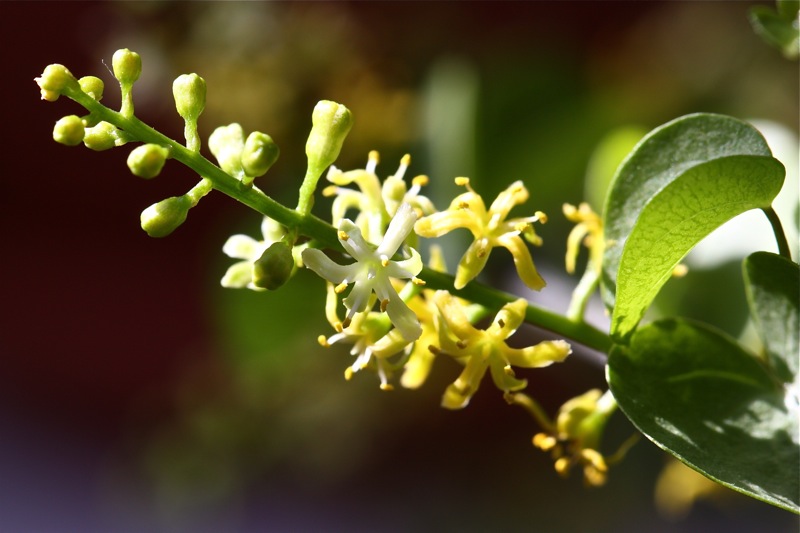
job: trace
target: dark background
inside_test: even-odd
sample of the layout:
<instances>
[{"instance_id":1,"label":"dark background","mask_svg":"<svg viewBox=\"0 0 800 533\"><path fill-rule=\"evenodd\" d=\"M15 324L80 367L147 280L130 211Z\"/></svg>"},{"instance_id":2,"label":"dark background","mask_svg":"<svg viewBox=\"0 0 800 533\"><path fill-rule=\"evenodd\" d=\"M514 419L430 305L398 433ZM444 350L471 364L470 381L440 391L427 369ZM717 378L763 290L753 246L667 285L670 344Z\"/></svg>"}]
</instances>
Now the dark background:
<instances>
[{"instance_id":1,"label":"dark background","mask_svg":"<svg viewBox=\"0 0 800 533\"><path fill-rule=\"evenodd\" d=\"M670 519L657 512L652 491L665 456L647 441L639 443L602 489L584 490L577 472L566 482L555 475L548 457L529 446L536 428L523 412L507 407L488 381L463 412L439 409L439 396L459 370L442 360L422 390L382 393L369 373L344 382L347 350L321 350L314 339L330 332L322 311L322 283L306 274L275 295L223 290L217 282L231 262L220 253L226 237L239 231L257 235L259 217L217 193L205 198L173 236L154 241L139 228L138 213L153 202L187 191L197 178L171 161L158 179L146 182L131 176L125 165L129 147L98 153L56 145L49 136L56 119L81 110L65 98L53 103L42 102L33 80L49 62L63 63L78 77L92 73L106 80L104 103L113 107L120 97L107 68L114 50L126 46L140 52L145 69L133 92L137 116L176 139L183 127L172 106L171 79L192 70L207 79L209 100L199 126L204 141L215 126L234 122L272 134L282 148L281 160L258 185L281 201L295 202L311 108L321 98L337 100L351 107L357 122L336 165L346 169L362 167L369 149L381 150L380 176L390 175L403 152L412 153L411 175L427 173L437 182L430 193L440 208L446 206L452 176L468 174L487 200L513 180L524 179L532 193L528 206L551 215L536 260L551 283L553 294L521 294L563 312L575 279L561 276L567 224L560 215L561 203L583 200L583 179L595 145L612 129L632 125L645 131L682 114L701 110L769 119L797 131L797 64L785 61L749 30L746 2L490 2L183 3L3 2L0 6L4 147L0 165L0 225L3 233L0 400L0 531L795 531L797 520L790 514L735 494L698 502L684 520ZM600 356L580 350L569 362L527 374L530 390L552 414L564 400L604 382ZM608 452L634 430L620 415L608 429ZM460 132L462 143L454 148L436 137L437 128ZM454 102L465 114L430 107L431 102ZM498 281L505 277L499 260L490 264ZM516 335L533 339L542 333L524 330ZM718 320L741 326L740 316Z\"/></svg>"}]
</instances>

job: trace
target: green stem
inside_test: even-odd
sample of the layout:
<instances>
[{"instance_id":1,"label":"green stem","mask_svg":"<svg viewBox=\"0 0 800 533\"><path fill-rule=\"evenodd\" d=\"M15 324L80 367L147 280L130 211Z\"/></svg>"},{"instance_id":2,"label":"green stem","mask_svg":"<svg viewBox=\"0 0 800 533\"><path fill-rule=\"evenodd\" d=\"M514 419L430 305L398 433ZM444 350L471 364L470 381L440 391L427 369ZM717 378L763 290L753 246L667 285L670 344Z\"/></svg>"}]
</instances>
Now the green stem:
<instances>
[{"instance_id":1,"label":"green stem","mask_svg":"<svg viewBox=\"0 0 800 533\"><path fill-rule=\"evenodd\" d=\"M781 222L777 214L771 206L766 208L761 208L767 217L773 229L777 243L778 249L781 256L785 257L791 261L792 260L791 253Z\"/></svg>"},{"instance_id":2,"label":"green stem","mask_svg":"<svg viewBox=\"0 0 800 533\"><path fill-rule=\"evenodd\" d=\"M82 91L77 89L64 92L67 96L84 107L98 119L107 121L128 133L133 138L141 142L156 144L169 147L172 158L182 163L204 178L215 189L233 198L263 215L268 216L283 225L317 241L319 246L343 252L343 248L338 240L336 229L326 222L302 210L310 209L312 194L301 195L301 206L296 210L285 207L268 196L256 187L243 188L240 181L226 173L200 154L165 136L135 117L126 117L104 106ZM566 317L529 304L526 311L526 321L599 351L607 352L612 344L608 335L581 321L573 321ZM432 289L448 290L453 294L493 310L499 310L503 305L515 301L519 297L473 281L459 291L453 288L453 276L424 267L419 277Z\"/></svg>"},{"instance_id":3,"label":"green stem","mask_svg":"<svg viewBox=\"0 0 800 533\"><path fill-rule=\"evenodd\" d=\"M599 272L590 261L579 283L573 292L571 301L568 309L566 313L566 317L571 320L576 322L583 321L585 310L589 300L599 282Z\"/></svg>"}]
</instances>

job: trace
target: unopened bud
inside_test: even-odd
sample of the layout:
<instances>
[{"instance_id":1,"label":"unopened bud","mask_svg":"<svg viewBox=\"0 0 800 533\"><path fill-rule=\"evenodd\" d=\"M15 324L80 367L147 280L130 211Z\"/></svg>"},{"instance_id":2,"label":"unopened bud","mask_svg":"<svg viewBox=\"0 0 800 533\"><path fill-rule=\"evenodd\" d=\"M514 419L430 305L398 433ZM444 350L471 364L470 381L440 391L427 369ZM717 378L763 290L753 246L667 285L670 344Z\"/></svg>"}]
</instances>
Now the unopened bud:
<instances>
[{"instance_id":1,"label":"unopened bud","mask_svg":"<svg viewBox=\"0 0 800 533\"><path fill-rule=\"evenodd\" d=\"M150 206L142 212L140 218L141 226L147 233L151 237L159 238L164 237L170 234L186 220L188 212L192 205L191 200L185 196L171 197Z\"/></svg>"},{"instance_id":2,"label":"unopened bud","mask_svg":"<svg viewBox=\"0 0 800 533\"><path fill-rule=\"evenodd\" d=\"M128 167L134 175L147 179L155 178L161 171L169 154L169 149L155 144L146 144L137 147L130 153L127 162Z\"/></svg>"},{"instance_id":3,"label":"unopened bud","mask_svg":"<svg viewBox=\"0 0 800 533\"><path fill-rule=\"evenodd\" d=\"M252 132L246 139L243 150L241 154L241 161L244 172L249 176L254 177L259 177L265 174L268 170L277 160L279 156L279 149L270 136L260 132Z\"/></svg>"},{"instance_id":4,"label":"unopened bud","mask_svg":"<svg viewBox=\"0 0 800 533\"><path fill-rule=\"evenodd\" d=\"M100 78L93 76L87 76L80 78L79 83L82 91L92 97L95 101L100 101L102 98L104 87L104 83Z\"/></svg>"},{"instance_id":5,"label":"unopened bud","mask_svg":"<svg viewBox=\"0 0 800 533\"><path fill-rule=\"evenodd\" d=\"M47 66L40 77L35 78L36 83L40 86L42 99L49 101L55 101L68 87L75 88L79 88L77 80L65 66L58 64L52 64Z\"/></svg>"},{"instance_id":6,"label":"unopened bud","mask_svg":"<svg viewBox=\"0 0 800 533\"><path fill-rule=\"evenodd\" d=\"M220 126L213 131L209 138L208 144L209 148L218 161L220 166L225 172L238 179L242 177L243 173L241 157L244 146L244 133L242 127L237 123L233 123L227 126Z\"/></svg>"},{"instance_id":7,"label":"unopened bud","mask_svg":"<svg viewBox=\"0 0 800 533\"><path fill-rule=\"evenodd\" d=\"M173 94L177 110L180 116L186 120L195 121L203 111L206 103L206 83L203 78L194 73L190 74L184 74L176 78L173 83Z\"/></svg>"},{"instance_id":8,"label":"unopened bud","mask_svg":"<svg viewBox=\"0 0 800 533\"><path fill-rule=\"evenodd\" d=\"M275 290L284 284L290 277L295 264L292 254L291 248L285 243L278 241L269 246L264 252L259 259L254 262L253 267L253 284L258 287L270 290Z\"/></svg>"},{"instance_id":9,"label":"unopened bud","mask_svg":"<svg viewBox=\"0 0 800 533\"><path fill-rule=\"evenodd\" d=\"M131 85L138 80L142 70L142 63L139 54L126 48L117 50L112 57L112 67L115 78L123 85Z\"/></svg>"},{"instance_id":10,"label":"unopened bud","mask_svg":"<svg viewBox=\"0 0 800 533\"><path fill-rule=\"evenodd\" d=\"M53 132L53 137L56 142L69 146L75 146L79 144L83 141L85 132L84 125L82 119L75 115L70 115L62 118L56 122Z\"/></svg>"},{"instance_id":11,"label":"unopened bud","mask_svg":"<svg viewBox=\"0 0 800 533\"><path fill-rule=\"evenodd\" d=\"M321 101L315 106L312 116L312 128L306 146L306 151L309 167L315 169L315 173L321 174L323 170L334 162L338 156L344 141L353 124L352 114L345 106L331 101Z\"/></svg>"},{"instance_id":12,"label":"unopened bud","mask_svg":"<svg viewBox=\"0 0 800 533\"><path fill-rule=\"evenodd\" d=\"M85 128L85 134L83 140L84 144L89 148L96 151L103 151L124 144L126 141L121 138L120 131L112 124L106 121L102 121L92 127Z\"/></svg>"}]
</instances>

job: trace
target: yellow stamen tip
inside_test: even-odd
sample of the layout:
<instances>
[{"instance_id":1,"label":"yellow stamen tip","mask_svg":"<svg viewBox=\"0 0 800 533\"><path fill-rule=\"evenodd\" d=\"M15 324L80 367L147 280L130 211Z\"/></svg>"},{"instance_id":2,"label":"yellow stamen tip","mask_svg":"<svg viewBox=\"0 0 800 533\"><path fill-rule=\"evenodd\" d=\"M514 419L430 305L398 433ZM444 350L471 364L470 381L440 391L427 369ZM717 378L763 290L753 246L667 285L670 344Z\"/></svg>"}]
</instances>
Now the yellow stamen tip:
<instances>
[{"instance_id":1,"label":"yellow stamen tip","mask_svg":"<svg viewBox=\"0 0 800 533\"><path fill-rule=\"evenodd\" d=\"M348 285L349 284L345 281L344 281L338 285L333 289L336 294L340 294L345 291Z\"/></svg>"},{"instance_id":2,"label":"yellow stamen tip","mask_svg":"<svg viewBox=\"0 0 800 533\"><path fill-rule=\"evenodd\" d=\"M327 338L323 335L319 335L317 339L318 342L321 346L326 347L330 347L330 345L327 340Z\"/></svg>"},{"instance_id":3,"label":"yellow stamen tip","mask_svg":"<svg viewBox=\"0 0 800 533\"><path fill-rule=\"evenodd\" d=\"M351 380L352 377L354 372L353 372L352 368L348 367L344 372L344 376L347 381Z\"/></svg>"},{"instance_id":4,"label":"yellow stamen tip","mask_svg":"<svg viewBox=\"0 0 800 533\"><path fill-rule=\"evenodd\" d=\"M506 375L513 377L515 377L515 374L511 366L510 365L506 365L504 368L504 371Z\"/></svg>"},{"instance_id":5,"label":"yellow stamen tip","mask_svg":"<svg viewBox=\"0 0 800 533\"><path fill-rule=\"evenodd\" d=\"M322 192L323 196L328 197L336 195L337 191L338 191L338 187L334 185L326 187L325 187Z\"/></svg>"},{"instance_id":6,"label":"yellow stamen tip","mask_svg":"<svg viewBox=\"0 0 800 533\"><path fill-rule=\"evenodd\" d=\"M429 177L426 175L418 175L412 179L412 185L414 185L425 186L429 184Z\"/></svg>"},{"instance_id":7,"label":"yellow stamen tip","mask_svg":"<svg viewBox=\"0 0 800 533\"><path fill-rule=\"evenodd\" d=\"M381 383L380 386L381 390L388 391L392 391L395 389L394 388L391 384L385 383Z\"/></svg>"},{"instance_id":8,"label":"yellow stamen tip","mask_svg":"<svg viewBox=\"0 0 800 533\"><path fill-rule=\"evenodd\" d=\"M456 185L461 186L467 186L469 183L469 178L465 177L456 177L454 181Z\"/></svg>"},{"instance_id":9,"label":"yellow stamen tip","mask_svg":"<svg viewBox=\"0 0 800 533\"><path fill-rule=\"evenodd\" d=\"M570 460L565 457L561 457L555 461L554 467L557 473L563 477L565 477L568 475L570 467Z\"/></svg>"},{"instance_id":10,"label":"yellow stamen tip","mask_svg":"<svg viewBox=\"0 0 800 533\"><path fill-rule=\"evenodd\" d=\"M343 241L345 241L349 239L349 236L344 231L340 230L337 233L338 238Z\"/></svg>"},{"instance_id":11,"label":"yellow stamen tip","mask_svg":"<svg viewBox=\"0 0 800 533\"><path fill-rule=\"evenodd\" d=\"M338 322L334 324L334 328L338 333L342 333L343 329L343 327L342 323Z\"/></svg>"},{"instance_id":12,"label":"yellow stamen tip","mask_svg":"<svg viewBox=\"0 0 800 533\"><path fill-rule=\"evenodd\" d=\"M368 160L373 161L377 164L379 161L379 153L375 150L371 150L368 155Z\"/></svg>"},{"instance_id":13,"label":"yellow stamen tip","mask_svg":"<svg viewBox=\"0 0 800 533\"><path fill-rule=\"evenodd\" d=\"M389 258L386 256L381 256L381 264L383 267L387 267L389 264Z\"/></svg>"},{"instance_id":14,"label":"yellow stamen tip","mask_svg":"<svg viewBox=\"0 0 800 533\"><path fill-rule=\"evenodd\" d=\"M400 164L405 166L409 166L411 161L411 157L410 154L405 154L401 159Z\"/></svg>"},{"instance_id":15,"label":"yellow stamen tip","mask_svg":"<svg viewBox=\"0 0 800 533\"><path fill-rule=\"evenodd\" d=\"M422 286L426 285L426 282L423 280L415 277L411 280L415 285Z\"/></svg>"},{"instance_id":16,"label":"yellow stamen tip","mask_svg":"<svg viewBox=\"0 0 800 533\"><path fill-rule=\"evenodd\" d=\"M538 219L540 223L544 224L547 223L548 219L547 215L543 212L541 211L537 211L536 210L535 215Z\"/></svg>"},{"instance_id":17,"label":"yellow stamen tip","mask_svg":"<svg viewBox=\"0 0 800 533\"><path fill-rule=\"evenodd\" d=\"M532 442L535 447L545 452L549 451L555 447L557 443L556 439L551 435L544 433L539 433L533 436Z\"/></svg>"}]
</instances>

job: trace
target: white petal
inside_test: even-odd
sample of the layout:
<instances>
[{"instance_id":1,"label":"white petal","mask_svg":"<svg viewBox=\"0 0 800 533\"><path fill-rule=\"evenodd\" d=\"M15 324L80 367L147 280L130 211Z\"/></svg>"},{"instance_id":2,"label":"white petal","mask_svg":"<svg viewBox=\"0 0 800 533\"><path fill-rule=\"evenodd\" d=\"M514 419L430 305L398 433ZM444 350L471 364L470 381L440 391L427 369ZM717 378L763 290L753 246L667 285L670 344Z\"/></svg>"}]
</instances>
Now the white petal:
<instances>
[{"instance_id":1,"label":"white petal","mask_svg":"<svg viewBox=\"0 0 800 533\"><path fill-rule=\"evenodd\" d=\"M409 203L402 203L392 219L386 232L383 240L377 251L378 255L385 255L390 257L394 255L412 230L417 219L417 214Z\"/></svg>"},{"instance_id":2,"label":"white petal","mask_svg":"<svg viewBox=\"0 0 800 533\"><path fill-rule=\"evenodd\" d=\"M253 261L259 258L265 247L262 243L246 235L241 234L237 234L230 237L223 246L223 252L231 258L240 259Z\"/></svg>"},{"instance_id":3,"label":"white petal","mask_svg":"<svg viewBox=\"0 0 800 533\"><path fill-rule=\"evenodd\" d=\"M250 262L246 261L241 261L236 263L235 263L229 267L221 280L221 285L226 288L245 288L252 280L252 266Z\"/></svg>"},{"instance_id":4,"label":"white petal","mask_svg":"<svg viewBox=\"0 0 800 533\"><path fill-rule=\"evenodd\" d=\"M351 265L340 265L329 258L322 251L317 249L310 248L302 251L302 259L305 266L313 271L323 278L334 283L338 284L346 280L353 281L358 273L358 262Z\"/></svg>"}]
</instances>

